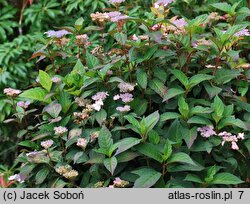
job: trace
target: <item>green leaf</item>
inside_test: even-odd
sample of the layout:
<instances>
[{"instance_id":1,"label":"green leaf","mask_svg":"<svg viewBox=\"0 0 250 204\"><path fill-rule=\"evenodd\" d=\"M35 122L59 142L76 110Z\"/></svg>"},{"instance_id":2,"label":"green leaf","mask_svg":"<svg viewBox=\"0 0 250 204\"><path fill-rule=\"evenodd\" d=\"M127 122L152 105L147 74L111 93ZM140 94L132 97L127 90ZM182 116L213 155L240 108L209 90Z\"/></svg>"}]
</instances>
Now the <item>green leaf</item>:
<instances>
[{"instance_id":1,"label":"green leaf","mask_svg":"<svg viewBox=\"0 0 250 204\"><path fill-rule=\"evenodd\" d=\"M193 165L196 165L189 155L186 155L188 154L182 152L178 152L178 153L171 154L173 155L168 159L167 164L175 163L177 162L181 163L185 163Z\"/></svg>"},{"instance_id":2,"label":"green leaf","mask_svg":"<svg viewBox=\"0 0 250 204\"><path fill-rule=\"evenodd\" d=\"M213 78L214 78L214 76L203 74L198 74L193 76L189 79L189 83L187 87L189 90L193 87L204 81L209 80Z\"/></svg>"},{"instance_id":3,"label":"green leaf","mask_svg":"<svg viewBox=\"0 0 250 204\"><path fill-rule=\"evenodd\" d=\"M140 176L139 177L135 182L134 184L134 188L147 188L151 187L160 179L161 175L162 174L152 169L148 168L144 168L131 172Z\"/></svg>"},{"instance_id":4,"label":"green leaf","mask_svg":"<svg viewBox=\"0 0 250 204\"><path fill-rule=\"evenodd\" d=\"M119 32L117 32L114 36L117 41L118 42L122 45L125 45L127 40L127 35L123 33Z\"/></svg>"},{"instance_id":5,"label":"green leaf","mask_svg":"<svg viewBox=\"0 0 250 204\"><path fill-rule=\"evenodd\" d=\"M230 13L231 9L231 5L228 4L228 3L222 2L224 3L214 3L210 5L213 6L213 7L218 9L227 13Z\"/></svg>"},{"instance_id":6,"label":"green leaf","mask_svg":"<svg viewBox=\"0 0 250 204\"><path fill-rule=\"evenodd\" d=\"M163 160L166 161L167 161L167 159L171 156L172 152L172 146L169 140L166 140L166 142L164 146L163 153Z\"/></svg>"},{"instance_id":7,"label":"green leaf","mask_svg":"<svg viewBox=\"0 0 250 204\"><path fill-rule=\"evenodd\" d=\"M178 143L182 141L182 138L180 132L180 123L177 118L171 125L169 128L167 133L168 139L174 142Z\"/></svg>"},{"instance_id":8,"label":"green leaf","mask_svg":"<svg viewBox=\"0 0 250 204\"><path fill-rule=\"evenodd\" d=\"M142 116L147 110L148 102L146 99L139 98L135 98L131 103L130 101L130 105L131 107L138 116Z\"/></svg>"},{"instance_id":9,"label":"green leaf","mask_svg":"<svg viewBox=\"0 0 250 204\"><path fill-rule=\"evenodd\" d=\"M47 177L49 173L50 172L48 168L44 168L39 171L37 173L35 177L36 183L37 185L42 184Z\"/></svg>"},{"instance_id":10,"label":"green leaf","mask_svg":"<svg viewBox=\"0 0 250 204\"><path fill-rule=\"evenodd\" d=\"M46 99L47 91L39 87L35 87L37 88L33 88L25 91L21 94L18 96L25 98L34 100L43 102L48 103L50 103L51 100L50 99Z\"/></svg>"},{"instance_id":11,"label":"green leaf","mask_svg":"<svg viewBox=\"0 0 250 204\"><path fill-rule=\"evenodd\" d=\"M211 84L205 84L205 86L204 86L206 90L206 91L209 95L210 99L215 98L213 97L217 95L223 90L221 88L214 86L209 85Z\"/></svg>"},{"instance_id":12,"label":"green leaf","mask_svg":"<svg viewBox=\"0 0 250 204\"><path fill-rule=\"evenodd\" d=\"M188 148L190 149L197 137L197 129L198 128L194 127L192 129L181 127L180 130L183 138L186 143Z\"/></svg>"},{"instance_id":13,"label":"green leaf","mask_svg":"<svg viewBox=\"0 0 250 204\"><path fill-rule=\"evenodd\" d=\"M52 85L52 81L50 76L45 72L41 70L39 70L39 76L38 74L39 82L42 86L44 88L49 92L50 92Z\"/></svg>"},{"instance_id":14,"label":"green leaf","mask_svg":"<svg viewBox=\"0 0 250 204\"><path fill-rule=\"evenodd\" d=\"M160 117L160 121L162 122L173 119L176 119L180 117L180 114L175 112L165 112L167 113L163 113Z\"/></svg>"},{"instance_id":15,"label":"green leaf","mask_svg":"<svg viewBox=\"0 0 250 204\"><path fill-rule=\"evenodd\" d=\"M154 79L149 81L149 87L153 90L163 98L164 98L167 93L167 88L162 81L161 81L157 78Z\"/></svg>"},{"instance_id":16,"label":"green leaf","mask_svg":"<svg viewBox=\"0 0 250 204\"><path fill-rule=\"evenodd\" d=\"M139 156L139 154L135 152L129 151L127 151L122 153L118 155L117 154L117 159L118 163L126 162L130 161Z\"/></svg>"},{"instance_id":17,"label":"green leaf","mask_svg":"<svg viewBox=\"0 0 250 204\"><path fill-rule=\"evenodd\" d=\"M83 65L80 59L78 59L77 62L74 67L71 73L76 73L81 75L82 76L85 74L85 70Z\"/></svg>"},{"instance_id":18,"label":"green leaf","mask_svg":"<svg viewBox=\"0 0 250 204\"><path fill-rule=\"evenodd\" d=\"M186 118L188 118L189 112L189 107L185 100L185 98L181 96L178 101L178 107L179 107L178 109L183 117Z\"/></svg>"},{"instance_id":19,"label":"green leaf","mask_svg":"<svg viewBox=\"0 0 250 204\"><path fill-rule=\"evenodd\" d=\"M54 102L44 107L43 112L47 112L51 117L56 118L58 117L62 109L62 106L58 103L55 101Z\"/></svg>"},{"instance_id":20,"label":"green leaf","mask_svg":"<svg viewBox=\"0 0 250 204\"><path fill-rule=\"evenodd\" d=\"M100 65L100 63L98 59L99 58L97 58L93 55L87 52L86 54L86 58L87 66L90 70L91 69L99 65Z\"/></svg>"},{"instance_id":21,"label":"green leaf","mask_svg":"<svg viewBox=\"0 0 250 204\"><path fill-rule=\"evenodd\" d=\"M135 147L137 151L145 155L146 156L151 158L161 163L162 163L163 160L160 152L156 147L156 146L153 145L148 143L144 143L142 144L141 144Z\"/></svg>"},{"instance_id":22,"label":"green leaf","mask_svg":"<svg viewBox=\"0 0 250 204\"><path fill-rule=\"evenodd\" d=\"M155 111L155 112L149 115L145 118L144 119L147 131L148 133L151 129L152 130L159 120L160 116L158 111Z\"/></svg>"},{"instance_id":23,"label":"green leaf","mask_svg":"<svg viewBox=\"0 0 250 204\"><path fill-rule=\"evenodd\" d=\"M190 118L187 122L190 124L196 124L209 125L213 125L211 121L208 119L204 117L200 116L194 116Z\"/></svg>"},{"instance_id":24,"label":"green leaf","mask_svg":"<svg viewBox=\"0 0 250 204\"><path fill-rule=\"evenodd\" d=\"M104 159L104 165L109 172L113 175L117 165L117 161L116 157L112 156L114 157Z\"/></svg>"},{"instance_id":25,"label":"green leaf","mask_svg":"<svg viewBox=\"0 0 250 204\"><path fill-rule=\"evenodd\" d=\"M212 116L216 123L218 123L222 117L223 115L224 109L225 107L222 101L218 96L218 94L214 99L214 104L213 102L212 106L214 109L214 114L213 112Z\"/></svg>"},{"instance_id":26,"label":"green leaf","mask_svg":"<svg viewBox=\"0 0 250 204\"><path fill-rule=\"evenodd\" d=\"M138 120L136 119L131 115L127 115L123 117L126 119L130 124L133 124L131 125L135 128L133 130L138 133L140 134L140 124Z\"/></svg>"},{"instance_id":27,"label":"green leaf","mask_svg":"<svg viewBox=\"0 0 250 204\"><path fill-rule=\"evenodd\" d=\"M78 30L76 31L80 31L82 29L84 20L81 16L81 18L78 18L75 23L75 28Z\"/></svg>"},{"instance_id":28,"label":"green leaf","mask_svg":"<svg viewBox=\"0 0 250 204\"><path fill-rule=\"evenodd\" d=\"M185 91L181 88L171 88L167 90L167 93L163 99L163 103L164 102L178 95L185 93Z\"/></svg>"},{"instance_id":29,"label":"green leaf","mask_svg":"<svg viewBox=\"0 0 250 204\"><path fill-rule=\"evenodd\" d=\"M234 185L242 183L244 183L244 181L243 181L239 178L230 173L219 173L215 175L213 181L212 180L211 184L221 184L230 185Z\"/></svg>"},{"instance_id":30,"label":"green leaf","mask_svg":"<svg viewBox=\"0 0 250 204\"><path fill-rule=\"evenodd\" d=\"M113 141L112 136L110 132L106 127L107 126L103 126L101 130L100 131L98 139L98 143L100 148L106 151L106 155L109 156L109 152L113 145Z\"/></svg>"},{"instance_id":31,"label":"green leaf","mask_svg":"<svg viewBox=\"0 0 250 204\"><path fill-rule=\"evenodd\" d=\"M236 70L222 69L224 68L217 70L216 75L215 73L215 78L214 78L216 83L219 84L223 84L227 83L233 79L240 75L240 71Z\"/></svg>"},{"instance_id":32,"label":"green leaf","mask_svg":"<svg viewBox=\"0 0 250 204\"><path fill-rule=\"evenodd\" d=\"M117 155L125 151L138 144L141 142L141 139L129 137L130 138L126 138L119 141L117 145L118 147L118 148L115 155Z\"/></svg>"},{"instance_id":33,"label":"green leaf","mask_svg":"<svg viewBox=\"0 0 250 204\"><path fill-rule=\"evenodd\" d=\"M103 109L102 109L96 113L95 116L96 120L100 126L101 126L106 119L107 117L107 112Z\"/></svg>"},{"instance_id":34,"label":"green leaf","mask_svg":"<svg viewBox=\"0 0 250 204\"><path fill-rule=\"evenodd\" d=\"M146 72L142 71L144 70L139 70L137 74L137 82L142 89L146 89L147 87L147 76Z\"/></svg>"},{"instance_id":35,"label":"green leaf","mask_svg":"<svg viewBox=\"0 0 250 204\"><path fill-rule=\"evenodd\" d=\"M226 126L236 126L241 128L245 130L248 130L247 126L245 124L242 120L234 118L235 117L229 117L222 119L219 123L218 128L221 129Z\"/></svg>"},{"instance_id":36,"label":"green leaf","mask_svg":"<svg viewBox=\"0 0 250 204\"><path fill-rule=\"evenodd\" d=\"M208 114L214 111L210 108L208 107L196 106L192 108L190 112L191 112L191 115L200 114Z\"/></svg>"},{"instance_id":37,"label":"green leaf","mask_svg":"<svg viewBox=\"0 0 250 204\"><path fill-rule=\"evenodd\" d=\"M159 143L161 138L160 137L157 131L153 130L152 130L148 132L148 137L151 144L158 144Z\"/></svg>"},{"instance_id":38,"label":"green leaf","mask_svg":"<svg viewBox=\"0 0 250 204\"><path fill-rule=\"evenodd\" d=\"M185 181L189 181L202 184L203 183L199 176L198 176L194 174L187 174L187 175L184 180Z\"/></svg>"},{"instance_id":39,"label":"green leaf","mask_svg":"<svg viewBox=\"0 0 250 204\"><path fill-rule=\"evenodd\" d=\"M175 69L170 71L172 72L171 73L182 83L185 88L188 86L189 82L188 78L187 77L182 71Z\"/></svg>"}]
</instances>

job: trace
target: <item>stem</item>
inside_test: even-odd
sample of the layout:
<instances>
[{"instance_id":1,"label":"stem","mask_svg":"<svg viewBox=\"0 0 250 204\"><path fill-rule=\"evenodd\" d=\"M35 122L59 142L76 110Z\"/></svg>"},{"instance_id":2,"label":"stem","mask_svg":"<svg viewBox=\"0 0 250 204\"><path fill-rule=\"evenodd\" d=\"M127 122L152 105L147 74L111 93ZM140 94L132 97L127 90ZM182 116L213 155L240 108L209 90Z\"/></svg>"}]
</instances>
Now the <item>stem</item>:
<instances>
[{"instance_id":1,"label":"stem","mask_svg":"<svg viewBox=\"0 0 250 204\"><path fill-rule=\"evenodd\" d=\"M20 12L19 21L19 26L18 31L19 29L19 34L22 35L22 27L23 13L25 8L26 8L28 1L29 0L22 0L22 4Z\"/></svg>"},{"instance_id":2,"label":"stem","mask_svg":"<svg viewBox=\"0 0 250 204\"><path fill-rule=\"evenodd\" d=\"M215 75L220 62L220 57L217 57L216 59L216 63L213 73L213 75Z\"/></svg>"}]
</instances>

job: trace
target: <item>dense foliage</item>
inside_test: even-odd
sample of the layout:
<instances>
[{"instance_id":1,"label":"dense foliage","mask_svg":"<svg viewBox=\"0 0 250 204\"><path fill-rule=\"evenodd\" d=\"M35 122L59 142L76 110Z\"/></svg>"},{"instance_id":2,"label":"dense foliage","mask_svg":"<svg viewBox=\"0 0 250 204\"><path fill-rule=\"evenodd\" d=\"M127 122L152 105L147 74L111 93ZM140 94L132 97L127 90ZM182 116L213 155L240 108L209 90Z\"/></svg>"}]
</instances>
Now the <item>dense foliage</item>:
<instances>
[{"instance_id":1,"label":"dense foliage","mask_svg":"<svg viewBox=\"0 0 250 204\"><path fill-rule=\"evenodd\" d=\"M83 1L63 1L62 5L55 0L34 2L27 0L23 13L22 22L17 23L13 22L11 27L0 29L4 44L0 46L0 59L4 72L1 76L1 84L3 101L1 117L5 124L18 132L11 135L15 150L18 156L12 169L2 166L1 186L36 187L249 187L250 125L249 83L250 78L249 49L249 21L250 11L245 1L229 1L220 3L216 1L185 1L161 0L150 2L117 0ZM1 13L7 12L7 17L0 19L12 19L17 11L7 3ZM13 33L16 27L21 34L17 38ZM66 14L74 18L58 18ZM15 37L13 41L8 42L5 40ZM12 117L4 118L13 111ZM9 136L4 143L9 144ZM54 22L55 28L50 23Z\"/></svg>"}]
</instances>

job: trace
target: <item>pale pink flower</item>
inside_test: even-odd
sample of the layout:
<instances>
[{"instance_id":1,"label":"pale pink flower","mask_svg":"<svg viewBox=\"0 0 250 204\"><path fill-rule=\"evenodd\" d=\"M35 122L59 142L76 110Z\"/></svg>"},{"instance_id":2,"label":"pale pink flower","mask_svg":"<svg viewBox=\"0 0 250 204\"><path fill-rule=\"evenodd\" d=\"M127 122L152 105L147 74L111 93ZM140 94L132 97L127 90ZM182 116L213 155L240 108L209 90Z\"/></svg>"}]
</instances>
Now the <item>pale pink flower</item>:
<instances>
[{"instance_id":1,"label":"pale pink flower","mask_svg":"<svg viewBox=\"0 0 250 204\"><path fill-rule=\"evenodd\" d=\"M15 89L11 88L5 88L4 90L4 94L8 95L6 96L11 96L11 97L19 95L22 91L20 90Z\"/></svg>"},{"instance_id":2,"label":"pale pink flower","mask_svg":"<svg viewBox=\"0 0 250 204\"><path fill-rule=\"evenodd\" d=\"M53 77L52 78L52 82L55 83L60 83L62 81L61 78L60 78L56 76L55 76Z\"/></svg>"},{"instance_id":3,"label":"pale pink flower","mask_svg":"<svg viewBox=\"0 0 250 204\"><path fill-rule=\"evenodd\" d=\"M18 181L19 183L23 183L25 181L26 177L25 175L21 174L16 174L11 176L7 179L10 181Z\"/></svg>"},{"instance_id":4,"label":"pale pink flower","mask_svg":"<svg viewBox=\"0 0 250 204\"><path fill-rule=\"evenodd\" d=\"M106 99L108 95L109 96L110 95L106 92L99 92L97 93L93 96L92 97L93 100L97 101L102 100L102 101Z\"/></svg>"},{"instance_id":5,"label":"pale pink flower","mask_svg":"<svg viewBox=\"0 0 250 204\"><path fill-rule=\"evenodd\" d=\"M235 37L250 36L249 30L248 29L244 29L234 34Z\"/></svg>"},{"instance_id":6,"label":"pale pink flower","mask_svg":"<svg viewBox=\"0 0 250 204\"><path fill-rule=\"evenodd\" d=\"M117 111L122 112L126 112L130 111L130 106L128 105L126 105L123 107L120 106L116 108Z\"/></svg>"},{"instance_id":7,"label":"pale pink flower","mask_svg":"<svg viewBox=\"0 0 250 204\"><path fill-rule=\"evenodd\" d=\"M135 35L137 34L133 34L132 39L134 41L138 41L140 39Z\"/></svg>"},{"instance_id":8,"label":"pale pink flower","mask_svg":"<svg viewBox=\"0 0 250 204\"><path fill-rule=\"evenodd\" d=\"M115 12L110 12L106 14L109 16L111 22L116 22L120 20L124 20L124 19L128 18L128 16L121 13L117 11L113 11Z\"/></svg>"},{"instance_id":9,"label":"pale pink flower","mask_svg":"<svg viewBox=\"0 0 250 204\"><path fill-rule=\"evenodd\" d=\"M154 5L155 8L159 8L160 4L161 5L165 7L169 4L173 2L175 0L157 0Z\"/></svg>"},{"instance_id":10,"label":"pale pink flower","mask_svg":"<svg viewBox=\"0 0 250 204\"><path fill-rule=\"evenodd\" d=\"M102 106L104 105L103 101L101 100L96 101L94 104L93 103L91 107L97 111L100 111Z\"/></svg>"},{"instance_id":11,"label":"pale pink flower","mask_svg":"<svg viewBox=\"0 0 250 204\"><path fill-rule=\"evenodd\" d=\"M133 95L129 93L123 93L125 94L120 94L120 99L125 103L127 103L133 101Z\"/></svg>"},{"instance_id":12,"label":"pale pink flower","mask_svg":"<svg viewBox=\"0 0 250 204\"><path fill-rule=\"evenodd\" d=\"M79 138L77 141L77 146L81 147L84 151L88 143L87 139L83 138Z\"/></svg>"},{"instance_id":13,"label":"pale pink flower","mask_svg":"<svg viewBox=\"0 0 250 204\"><path fill-rule=\"evenodd\" d=\"M118 87L120 90L120 92L130 92L134 90L134 85L129 83L123 82L121 82L118 86Z\"/></svg>"},{"instance_id":14,"label":"pale pink flower","mask_svg":"<svg viewBox=\"0 0 250 204\"><path fill-rule=\"evenodd\" d=\"M245 133L238 133L237 139L241 139L241 140L245 139L244 134Z\"/></svg>"},{"instance_id":15,"label":"pale pink flower","mask_svg":"<svg viewBox=\"0 0 250 204\"><path fill-rule=\"evenodd\" d=\"M114 3L112 4L117 3L119 4L126 1L124 0L109 0L109 3Z\"/></svg>"},{"instance_id":16,"label":"pale pink flower","mask_svg":"<svg viewBox=\"0 0 250 204\"><path fill-rule=\"evenodd\" d=\"M113 98L113 100L119 100L120 99L120 95L118 94L119 95L115 95Z\"/></svg>"},{"instance_id":17,"label":"pale pink flower","mask_svg":"<svg viewBox=\"0 0 250 204\"><path fill-rule=\"evenodd\" d=\"M232 144L231 148L234 150L239 150L239 148L236 142L232 142L231 144Z\"/></svg>"},{"instance_id":18,"label":"pale pink flower","mask_svg":"<svg viewBox=\"0 0 250 204\"><path fill-rule=\"evenodd\" d=\"M61 135L67 132L69 130L65 127L59 126L60 127L56 127L54 128L55 134L60 135Z\"/></svg>"},{"instance_id":19,"label":"pale pink flower","mask_svg":"<svg viewBox=\"0 0 250 204\"><path fill-rule=\"evenodd\" d=\"M45 140L47 141L43 141L42 140L41 145L44 149L47 149L51 147L54 143L54 141L52 140Z\"/></svg>"},{"instance_id":20,"label":"pale pink flower","mask_svg":"<svg viewBox=\"0 0 250 204\"><path fill-rule=\"evenodd\" d=\"M199 131L201 135L202 136L206 138L210 137L211 136L216 135L216 132L214 131L212 126L203 126L205 127L197 128L198 133Z\"/></svg>"},{"instance_id":21,"label":"pale pink flower","mask_svg":"<svg viewBox=\"0 0 250 204\"><path fill-rule=\"evenodd\" d=\"M30 104L30 102L28 101L24 102L26 101L19 101L18 103L17 101L17 106L18 106L24 109L27 109Z\"/></svg>"},{"instance_id":22,"label":"pale pink flower","mask_svg":"<svg viewBox=\"0 0 250 204\"><path fill-rule=\"evenodd\" d=\"M44 33L47 34L47 37L52 37L61 38L66 35L71 34L72 34L72 33L64 29L62 30L57 31L53 30L50 30Z\"/></svg>"},{"instance_id":23,"label":"pale pink flower","mask_svg":"<svg viewBox=\"0 0 250 204\"><path fill-rule=\"evenodd\" d=\"M122 180L118 177L117 176L113 182L114 185L120 186L122 184Z\"/></svg>"}]
</instances>

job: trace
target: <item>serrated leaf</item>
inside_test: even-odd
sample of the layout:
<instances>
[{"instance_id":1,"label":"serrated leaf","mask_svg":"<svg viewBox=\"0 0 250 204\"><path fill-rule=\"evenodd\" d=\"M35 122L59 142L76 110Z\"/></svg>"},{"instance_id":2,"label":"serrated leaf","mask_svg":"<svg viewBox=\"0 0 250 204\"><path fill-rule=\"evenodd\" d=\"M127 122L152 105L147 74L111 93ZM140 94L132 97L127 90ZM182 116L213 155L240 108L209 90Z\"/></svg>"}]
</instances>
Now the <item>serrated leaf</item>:
<instances>
[{"instance_id":1,"label":"serrated leaf","mask_svg":"<svg viewBox=\"0 0 250 204\"><path fill-rule=\"evenodd\" d=\"M212 180L211 184L221 184L230 185L234 185L242 183L243 183L245 182L241 180L241 179L230 173L219 173L215 175L213 181Z\"/></svg>"},{"instance_id":2,"label":"serrated leaf","mask_svg":"<svg viewBox=\"0 0 250 204\"><path fill-rule=\"evenodd\" d=\"M47 94L47 92L43 89L39 87L35 87L37 88L33 88L25 91L21 94L18 96L25 98L34 100L43 102L48 103L50 103L51 100L49 99L45 99Z\"/></svg>"},{"instance_id":3,"label":"serrated leaf","mask_svg":"<svg viewBox=\"0 0 250 204\"><path fill-rule=\"evenodd\" d=\"M203 74L197 74L193 76L189 79L189 83L187 87L189 90L193 87L204 81L209 80L214 78L214 76Z\"/></svg>"},{"instance_id":4,"label":"serrated leaf","mask_svg":"<svg viewBox=\"0 0 250 204\"><path fill-rule=\"evenodd\" d=\"M62 109L62 106L58 103L54 101L54 102L44 107L43 112L47 112L51 117L56 118L58 117Z\"/></svg>"},{"instance_id":5,"label":"serrated leaf","mask_svg":"<svg viewBox=\"0 0 250 204\"><path fill-rule=\"evenodd\" d=\"M195 165L194 161L192 160L190 156L185 153L181 152L176 153L172 154L172 156L168 159L167 164L176 163L176 162L181 163L185 163L193 165Z\"/></svg>"},{"instance_id":6,"label":"serrated leaf","mask_svg":"<svg viewBox=\"0 0 250 204\"><path fill-rule=\"evenodd\" d=\"M160 152L154 145L148 143L144 143L142 144L141 144L135 147L137 151L145 155L146 156L151 158L161 163L162 163L163 159Z\"/></svg>"},{"instance_id":7,"label":"serrated leaf","mask_svg":"<svg viewBox=\"0 0 250 204\"><path fill-rule=\"evenodd\" d=\"M173 119L176 119L180 117L180 114L175 112L165 112L167 113L163 113L160 117L160 121L162 122Z\"/></svg>"},{"instance_id":8,"label":"serrated leaf","mask_svg":"<svg viewBox=\"0 0 250 204\"><path fill-rule=\"evenodd\" d=\"M86 58L87 66L90 70L91 69L98 66L100 63L98 59L99 58L97 58L93 55L87 52L86 54Z\"/></svg>"},{"instance_id":9,"label":"serrated leaf","mask_svg":"<svg viewBox=\"0 0 250 204\"><path fill-rule=\"evenodd\" d=\"M115 155L117 155L123 152L124 152L134 146L140 143L141 141L141 139L129 137L130 138L126 138L119 141L117 145L118 147L118 148Z\"/></svg>"},{"instance_id":10,"label":"serrated leaf","mask_svg":"<svg viewBox=\"0 0 250 204\"><path fill-rule=\"evenodd\" d=\"M203 183L199 176L194 174L187 174L187 175L184 180L185 181L189 181L202 184Z\"/></svg>"},{"instance_id":11,"label":"serrated leaf","mask_svg":"<svg viewBox=\"0 0 250 204\"><path fill-rule=\"evenodd\" d=\"M38 74L39 82L42 86L44 88L49 92L50 92L52 85L52 81L50 76L45 72L41 70L39 70L39 76Z\"/></svg>"},{"instance_id":12,"label":"serrated leaf","mask_svg":"<svg viewBox=\"0 0 250 204\"><path fill-rule=\"evenodd\" d=\"M146 89L147 85L147 83L148 81L146 72L142 71L144 70L139 70L137 74L137 82L142 89Z\"/></svg>"},{"instance_id":13,"label":"serrated leaf","mask_svg":"<svg viewBox=\"0 0 250 204\"><path fill-rule=\"evenodd\" d=\"M163 82L156 78L154 79L149 81L149 87L163 98L165 98L165 96L167 93L167 88L164 84Z\"/></svg>"},{"instance_id":14,"label":"serrated leaf","mask_svg":"<svg viewBox=\"0 0 250 204\"><path fill-rule=\"evenodd\" d=\"M170 71L172 72L171 73L182 83L184 87L187 87L189 83L189 81L187 77L182 71L175 69Z\"/></svg>"},{"instance_id":15,"label":"serrated leaf","mask_svg":"<svg viewBox=\"0 0 250 204\"><path fill-rule=\"evenodd\" d=\"M176 96L180 95L181 94L185 93L185 91L181 88L172 88L168 89L167 93L163 99L163 102L175 97Z\"/></svg>"},{"instance_id":16,"label":"serrated leaf","mask_svg":"<svg viewBox=\"0 0 250 204\"><path fill-rule=\"evenodd\" d=\"M110 132L106 127L107 126L103 126L101 130L100 131L98 139L98 143L100 147L100 148L105 150L108 157L109 152L113 145L113 141L112 136Z\"/></svg>"},{"instance_id":17,"label":"serrated leaf","mask_svg":"<svg viewBox=\"0 0 250 204\"><path fill-rule=\"evenodd\" d=\"M104 165L109 172L113 175L117 165L117 161L116 157L112 156L114 157L104 159Z\"/></svg>"},{"instance_id":18,"label":"serrated leaf","mask_svg":"<svg viewBox=\"0 0 250 204\"><path fill-rule=\"evenodd\" d=\"M160 179L161 175L162 174L152 169L148 168L145 168L138 170L131 172L140 176L135 182L134 184L134 188L147 188L151 187Z\"/></svg>"},{"instance_id":19,"label":"serrated leaf","mask_svg":"<svg viewBox=\"0 0 250 204\"><path fill-rule=\"evenodd\" d=\"M42 184L47 177L49 173L50 172L48 168L44 168L39 171L37 173L35 177L36 183L37 185Z\"/></svg>"}]
</instances>

